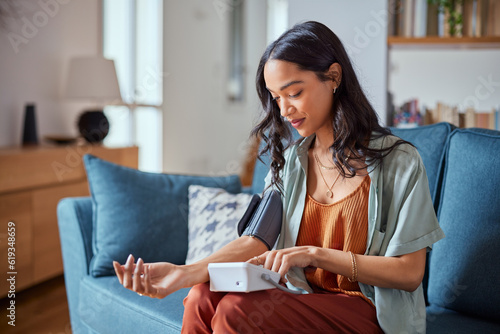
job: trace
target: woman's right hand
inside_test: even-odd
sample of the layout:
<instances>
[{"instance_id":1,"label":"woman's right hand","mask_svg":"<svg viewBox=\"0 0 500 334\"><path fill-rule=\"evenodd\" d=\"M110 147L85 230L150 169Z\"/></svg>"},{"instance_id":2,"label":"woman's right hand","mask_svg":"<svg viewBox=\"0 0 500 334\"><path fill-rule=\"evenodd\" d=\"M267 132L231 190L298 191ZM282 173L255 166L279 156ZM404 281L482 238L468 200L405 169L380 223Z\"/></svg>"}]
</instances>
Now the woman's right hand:
<instances>
[{"instance_id":1,"label":"woman's right hand","mask_svg":"<svg viewBox=\"0 0 500 334\"><path fill-rule=\"evenodd\" d=\"M121 285L128 289L136 292L141 295L148 296L152 298L163 298L172 293L182 288L194 285L188 281L189 274L186 267L165 262L147 263L146 265L140 257L135 264L134 256L130 254L124 266L113 260L113 265L117 276Z\"/></svg>"}]
</instances>

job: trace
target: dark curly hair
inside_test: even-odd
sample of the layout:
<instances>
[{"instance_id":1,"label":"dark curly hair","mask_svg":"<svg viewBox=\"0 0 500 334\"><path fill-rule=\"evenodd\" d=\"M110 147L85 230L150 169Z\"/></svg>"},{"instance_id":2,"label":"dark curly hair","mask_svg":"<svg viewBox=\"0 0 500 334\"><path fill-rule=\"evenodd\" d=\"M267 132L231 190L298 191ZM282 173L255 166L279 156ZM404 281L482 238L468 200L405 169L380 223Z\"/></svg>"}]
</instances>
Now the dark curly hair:
<instances>
[{"instance_id":1,"label":"dark curly hair","mask_svg":"<svg viewBox=\"0 0 500 334\"><path fill-rule=\"evenodd\" d=\"M274 59L294 63L302 70L315 72L320 81L333 80L327 75L330 67L333 63L338 63L342 70L342 78L340 84L337 88L331 111L333 118L333 130L334 141L331 147L333 161L344 177L355 177L357 169L349 161L370 159L369 165L376 165L397 146L406 142L402 140L397 141L393 146L381 149L373 149L368 147L370 138L386 136L392 133L380 125L375 111L364 94L356 76L350 60L339 38L326 26L318 22L309 21L296 25L284 33L275 41L268 46L261 58L256 75L256 87L264 112L264 117L252 131L252 135L256 136L264 141L263 149L259 152L260 156L264 154L270 154L272 176L271 184L282 190L282 181L279 173L284 168L285 161L283 153L293 142L290 128L280 116L280 111L278 106L267 89L264 77L264 67L269 60Z\"/></svg>"}]
</instances>

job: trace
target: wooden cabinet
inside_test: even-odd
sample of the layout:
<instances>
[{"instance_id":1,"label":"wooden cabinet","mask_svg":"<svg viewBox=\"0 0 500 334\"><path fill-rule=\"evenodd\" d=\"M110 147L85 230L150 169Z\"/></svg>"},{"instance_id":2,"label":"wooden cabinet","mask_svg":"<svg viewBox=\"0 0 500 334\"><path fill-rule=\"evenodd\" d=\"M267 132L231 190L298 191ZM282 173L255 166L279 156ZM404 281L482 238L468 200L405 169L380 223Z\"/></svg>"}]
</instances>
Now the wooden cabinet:
<instances>
[{"instance_id":1,"label":"wooden cabinet","mask_svg":"<svg viewBox=\"0 0 500 334\"><path fill-rule=\"evenodd\" d=\"M121 165L133 168L138 168L138 147L110 148L99 146L67 146L61 147L5 148L0 149L0 266L2 273L0 277L0 297L6 296L9 290L9 272L14 272L16 292L63 273L63 269L56 212L57 204L63 197L89 196L89 192L82 157L87 153ZM8 228L9 222L15 223L15 267L9 268L9 241Z\"/></svg>"}]
</instances>

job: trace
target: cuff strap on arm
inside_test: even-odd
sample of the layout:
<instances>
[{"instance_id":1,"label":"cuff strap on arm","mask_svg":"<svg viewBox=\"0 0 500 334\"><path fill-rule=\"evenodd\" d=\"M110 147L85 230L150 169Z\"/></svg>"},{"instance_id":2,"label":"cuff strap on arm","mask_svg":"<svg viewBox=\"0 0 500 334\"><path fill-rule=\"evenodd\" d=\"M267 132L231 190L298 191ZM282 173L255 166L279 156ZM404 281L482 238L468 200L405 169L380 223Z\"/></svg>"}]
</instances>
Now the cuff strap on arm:
<instances>
[{"instance_id":1,"label":"cuff strap on arm","mask_svg":"<svg viewBox=\"0 0 500 334\"><path fill-rule=\"evenodd\" d=\"M283 210L282 207L281 195L275 190L268 190L263 196L261 200L257 194L253 197L248 208L243 217L238 224L238 233L240 236L244 235L256 237L264 243L269 250L272 249L281 231L282 217Z\"/></svg>"}]
</instances>

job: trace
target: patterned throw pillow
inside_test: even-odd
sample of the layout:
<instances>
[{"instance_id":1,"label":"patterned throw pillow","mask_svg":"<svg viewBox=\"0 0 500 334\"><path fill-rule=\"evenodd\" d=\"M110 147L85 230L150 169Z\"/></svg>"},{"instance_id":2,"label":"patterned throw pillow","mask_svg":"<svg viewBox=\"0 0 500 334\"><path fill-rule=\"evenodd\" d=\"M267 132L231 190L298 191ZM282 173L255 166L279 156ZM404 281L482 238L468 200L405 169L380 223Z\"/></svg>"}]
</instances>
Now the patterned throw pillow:
<instances>
[{"instance_id":1,"label":"patterned throw pillow","mask_svg":"<svg viewBox=\"0 0 500 334\"><path fill-rule=\"evenodd\" d=\"M253 195L247 194L231 194L220 188L210 188L197 185L190 185L188 191L189 206L188 227L189 231L188 252L186 260L186 264L193 263L210 255L238 237L237 228L237 224L245 212Z\"/></svg>"}]
</instances>

